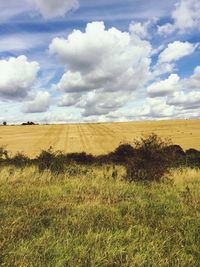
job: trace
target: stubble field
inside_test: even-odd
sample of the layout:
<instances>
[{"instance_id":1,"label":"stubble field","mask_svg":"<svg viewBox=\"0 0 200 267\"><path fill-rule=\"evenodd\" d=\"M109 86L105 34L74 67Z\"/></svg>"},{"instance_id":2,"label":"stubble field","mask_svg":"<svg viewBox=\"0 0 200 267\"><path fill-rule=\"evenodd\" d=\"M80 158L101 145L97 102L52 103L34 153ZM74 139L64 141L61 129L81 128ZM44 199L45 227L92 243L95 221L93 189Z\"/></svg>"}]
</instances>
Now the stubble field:
<instances>
[{"instance_id":1,"label":"stubble field","mask_svg":"<svg viewBox=\"0 0 200 267\"><path fill-rule=\"evenodd\" d=\"M183 120L177 121L156 121L136 122L114 123L79 124L53 125L18 126L12 126L0 127L0 146L4 145L11 153L22 152L31 157L36 156L43 149L48 149L51 145L54 150L61 150L68 153L75 152L83 152L91 153L95 155L104 154L113 150L122 142L131 142L136 138L144 134L148 134L154 132L160 136L170 138L173 143L181 145L185 149L193 147L200 150L200 120Z\"/></svg>"}]
</instances>

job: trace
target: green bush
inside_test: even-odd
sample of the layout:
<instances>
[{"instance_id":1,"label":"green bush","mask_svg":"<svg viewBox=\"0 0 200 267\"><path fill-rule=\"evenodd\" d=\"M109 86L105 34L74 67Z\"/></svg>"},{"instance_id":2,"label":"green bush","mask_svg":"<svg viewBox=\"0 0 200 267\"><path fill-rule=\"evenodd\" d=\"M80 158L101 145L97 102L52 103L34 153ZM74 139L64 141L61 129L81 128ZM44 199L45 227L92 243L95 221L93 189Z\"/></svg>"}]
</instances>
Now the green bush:
<instances>
[{"instance_id":1,"label":"green bush","mask_svg":"<svg viewBox=\"0 0 200 267\"><path fill-rule=\"evenodd\" d=\"M135 149L129 144L128 144L124 143L126 144L121 144L116 148L114 152L111 152L108 156L109 159L110 157L111 162L118 164L122 164L126 163L128 159L133 158L135 153Z\"/></svg>"},{"instance_id":2,"label":"green bush","mask_svg":"<svg viewBox=\"0 0 200 267\"><path fill-rule=\"evenodd\" d=\"M16 167L24 167L31 163L31 161L28 156L27 156L22 153L18 152L14 157L10 158L10 163L14 165Z\"/></svg>"},{"instance_id":3,"label":"green bush","mask_svg":"<svg viewBox=\"0 0 200 267\"><path fill-rule=\"evenodd\" d=\"M48 170L56 174L63 173L65 168L65 161L63 156L61 152L53 152L52 148L50 147L46 152L44 149L36 159L36 163L38 166L40 172L42 172L46 170Z\"/></svg>"},{"instance_id":4,"label":"green bush","mask_svg":"<svg viewBox=\"0 0 200 267\"><path fill-rule=\"evenodd\" d=\"M169 145L169 140L163 140L155 134L153 133L146 137L142 137L139 141L135 141L135 153L134 157L129 160L126 166L127 172L126 179L129 181L159 181L163 175L168 173L169 169L171 166L173 159L173 154L168 151L167 148Z\"/></svg>"}]
</instances>

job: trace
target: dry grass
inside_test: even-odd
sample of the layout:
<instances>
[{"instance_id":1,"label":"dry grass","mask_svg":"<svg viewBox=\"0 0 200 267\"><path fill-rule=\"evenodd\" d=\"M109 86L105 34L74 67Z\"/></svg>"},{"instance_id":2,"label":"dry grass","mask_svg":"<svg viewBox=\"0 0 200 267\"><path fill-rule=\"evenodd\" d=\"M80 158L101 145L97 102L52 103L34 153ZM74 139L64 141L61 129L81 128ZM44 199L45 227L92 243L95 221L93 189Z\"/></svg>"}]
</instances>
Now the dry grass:
<instances>
[{"instance_id":1,"label":"dry grass","mask_svg":"<svg viewBox=\"0 0 200 267\"><path fill-rule=\"evenodd\" d=\"M83 151L94 154L104 154L113 150L118 146L120 142L132 142L134 138L139 137L143 134L149 134L153 132L157 133L160 137L168 137L172 139L173 143L181 145L185 149L193 147L200 150L200 120L183 120L181 121L160 121L138 122L116 123L83 124L56 125L34 126L16 126L0 127L0 146L7 145L7 149L15 153L19 151L22 151L29 156L34 157L43 149L48 149L51 145L56 150L62 150L69 153L74 152L81 152Z\"/></svg>"}]
</instances>

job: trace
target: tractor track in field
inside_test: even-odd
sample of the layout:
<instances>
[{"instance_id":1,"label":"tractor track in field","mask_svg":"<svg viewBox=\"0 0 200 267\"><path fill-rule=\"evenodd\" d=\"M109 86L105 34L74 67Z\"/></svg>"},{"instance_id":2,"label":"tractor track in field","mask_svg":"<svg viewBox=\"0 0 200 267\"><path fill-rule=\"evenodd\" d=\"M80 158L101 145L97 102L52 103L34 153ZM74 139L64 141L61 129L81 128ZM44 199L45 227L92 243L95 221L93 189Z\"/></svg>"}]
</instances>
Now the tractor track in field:
<instances>
[{"instance_id":1,"label":"tractor track in field","mask_svg":"<svg viewBox=\"0 0 200 267\"><path fill-rule=\"evenodd\" d=\"M97 151L101 151L101 153L107 153L108 149L108 145L111 142L116 139L116 135L114 135L114 131L111 130L107 127L102 125L96 124L89 124L88 127L90 128L91 134L95 138L97 139L94 145L97 147L98 147ZM110 141L105 142L102 140L100 139L104 138L105 136L105 140L106 140L110 139L111 141L109 142Z\"/></svg>"},{"instance_id":2,"label":"tractor track in field","mask_svg":"<svg viewBox=\"0 0 200 267\"><path fill-rule=\"evenodd\" d=\"M105 136L105 134L109 136L115 137L116 136L116 132L105 125L100 125L98 126L101 131L102 129L102 131L104 134Z\"/></svg>"},{"instance_id":3,"label":"tractor track in field","mask_svg":"<svg viewBox=\"0 0 200 267\"><path fill-rule=\"evenodd\" d=\"M106 135L107 136L112 138L116 135L114 135L114 131L113 131L109 129L108 128L108 127L98 124L92 125L93 124L89 124L90 129L92 129L92 132L97 136L98 136L102 137Z\"/></svg>"},{"instance_id":4,"label":"tractor track in field","mask_svg":"<svg viewBox=\"0 0 200 267\"><path fill-rule=\"evenodd\" d=\"M80 141L81 147L84 148L80 150L83 152L87 152L87 142L86 142L83 129L81 129L81 125L79 123L77 126L78 131L78 135L80 139Z\"/></svg>"},{"instance_id":5,"label":"tractor track in field","mask_svg":"<svg viewBox=\"0 0 200 267\"><path fill-rule=\"evenodd\" d=\"M92 153L94 152L94 147L96 145L91 142L92 140L93 139L89 137L90 133L90 131L88 129L88 125L86 124L83 125L82 123L80 126L81 127L81 131L84 141L86 148L87 149L83 152L87 152ZM85 128L85 132L84 130Z\"/></svg>"},{"instance_id":6,"label":"tractor track in field","mask_svg":"<svg viewBox=\"0 0 200 267\"><path fill-rule=\"evenodd\" d=\"M62 130L63 126L59 125L59 127L57 127L57 128L52 135L53 137L54 135L54 137L50 143L50 145L53 149L54 150L56 146L57 142L58 144L58 139L59 141L62 134ZM54 130L56 128L55 126Z\"/></svg>"},{"instance_id":7,"label":"tractor track in field","mask_svg":"<svg viewBox=\"0 0 200 267\"><path fill-rule=\"evenodd\" d=\"M47 129L42 135L42 137L41 135L37 141L36 139L33 145L34 148L37 148L32 150L39 150L37 149L38 147L40 151L43 149L48 149L46 148L51 146L49 140L49 136L51 139L51 137L55 135L51 133L54 131L52 131L53 127L54 126L49 127L50 126L45 126L48 127Z\"/></svg>"},{"instance_id":8,"label":"tractor track in field","mask_svg":"<svg viewBox=\"0 0 200 267\"><path fill-rule=\"evenodd\" d=\"M69 151L69 141L70 129L70 125L67 125L65 136L64 146L63 150L67 152ZM65 127L64 125L63 127Z\"/></svg>"},{"instance_id":9,"label":"tractor track in field","mask_svg":"<svg viewBox=\"0 0 200 267\"><path fill-rule=\"evenodd\" d=\"M36 143L35 141L35 146L43 149L47 149L51 147L54 149L55 146L57 142L57 139L58 141L61 134L61 132L60 127L55 127L53 124L39 139Z\"/></svg>"},{"instance_id":10,"label":"tractor track in field","mask_svg":"<svg viewBox=\"0 0 200 267\"><path fill-rule=\"evenodd\" d=\"M94 137L92 138L98 138L98 137L103 135L100 133L99 132L97 129L98 126L90 124L88 124L89 131L90 131L92 136ZM103 147L102 142L97 142L99 141L95 142L94 143L95 148L96 146L96 150L101 151L101 153L105 151L104 146Z\"/></svg>"}]
</instances>

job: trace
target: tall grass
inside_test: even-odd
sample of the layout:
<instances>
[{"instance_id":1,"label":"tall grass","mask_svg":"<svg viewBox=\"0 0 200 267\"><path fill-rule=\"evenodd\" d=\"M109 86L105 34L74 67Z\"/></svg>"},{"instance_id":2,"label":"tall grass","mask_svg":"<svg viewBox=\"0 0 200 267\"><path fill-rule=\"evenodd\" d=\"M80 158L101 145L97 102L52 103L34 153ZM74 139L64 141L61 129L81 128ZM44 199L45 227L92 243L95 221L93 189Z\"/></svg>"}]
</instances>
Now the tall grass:
<instances>
[{"instance_id":1,"label":"tall grass","mask_svg":"<svg viewBox=\"0 0 200 267\"><path fill-rule=\"evenodd\" d=\"M101 167L70 165L64 174L57 175L47 171L40 173L36 167L27 167L22 170L14 167L3 167L0 171L0 266L50 266L54 267L65 266L127 266L178 266L193 267L200 265L200 172L192 169L185 169L173 171L170 175L170 179L164 179L159 183L154 182L148 183L130 183L124 180L125 170L119 166L105 166Z\"/></svg>"}]
</instances>

